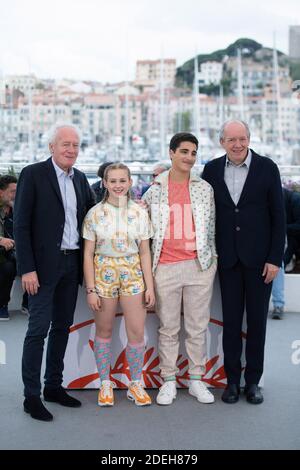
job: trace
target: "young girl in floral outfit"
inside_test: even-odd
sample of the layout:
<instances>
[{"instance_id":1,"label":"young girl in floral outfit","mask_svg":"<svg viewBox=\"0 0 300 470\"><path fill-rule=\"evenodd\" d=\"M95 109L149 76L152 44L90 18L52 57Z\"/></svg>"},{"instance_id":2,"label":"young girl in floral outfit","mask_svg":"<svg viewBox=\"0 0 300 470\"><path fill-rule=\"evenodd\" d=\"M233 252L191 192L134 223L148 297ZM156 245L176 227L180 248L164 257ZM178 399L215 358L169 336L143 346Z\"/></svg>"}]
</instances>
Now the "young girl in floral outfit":
<instances>
[{"instance_id":1,"label":"young girl in floral outfit","mask_svg":"<svg viewBox=\"0 0 300 470\"><path fill-rule=\"evenodd\" d=\"M107 191L103 201L95 206L88 212L83 225L83 236L85 240L84 257L84 272L88 305L93 311L95 316L96 332L94 347L95 357L101 384L98 396L98 406L110 406L114 405L113 384L110 380L111 346L113 323L119 301L124 314L128 343L126 349L126 354L131 376L131 381L128 387L127 397L139 406L151 405L151 399L144 389L141 381L145 347L144 340L144 331L146 315L146 307L153 307L155 300L151 264L149 241L153 233L151 224L146 210L141 207L130 199L130 190L132 181L129 168L122 164L112 164L106 168L104 175L104 184Z\"/></svg>"}]
</instances>

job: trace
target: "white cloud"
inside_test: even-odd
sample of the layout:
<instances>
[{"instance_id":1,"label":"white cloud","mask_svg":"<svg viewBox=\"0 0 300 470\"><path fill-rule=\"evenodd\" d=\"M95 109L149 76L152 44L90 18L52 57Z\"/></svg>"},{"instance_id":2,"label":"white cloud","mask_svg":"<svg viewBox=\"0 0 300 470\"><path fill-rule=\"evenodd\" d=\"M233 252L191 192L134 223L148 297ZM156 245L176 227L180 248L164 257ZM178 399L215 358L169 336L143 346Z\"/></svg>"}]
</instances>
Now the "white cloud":
<instances>
[{"instance_id":1,"label":"white cloud","mask_svg":"<svg viewBox=\"0 0 300 470\"><path fill-rule=\"evenodd\" d=\"M287 53L288 48L288 26L300 21L298 0L274 1L268 0L262 1L241 2L237 0L218 1L182 0L54 0L50 2L34 0L0 0L0 65L5 73L28 73L30 61L31 70L39 76L62 77L71 77L83 79L97 79L104 82L125 79L127 68L129 77L133 79L136 59L160 57L163 45L165 57L175 57L179 65L192 57L197 49L200 54L226 47L240 37L250 37L268 46L272 46L273 31L277 31L277 47Z\"/></svg>"}]
</instances>

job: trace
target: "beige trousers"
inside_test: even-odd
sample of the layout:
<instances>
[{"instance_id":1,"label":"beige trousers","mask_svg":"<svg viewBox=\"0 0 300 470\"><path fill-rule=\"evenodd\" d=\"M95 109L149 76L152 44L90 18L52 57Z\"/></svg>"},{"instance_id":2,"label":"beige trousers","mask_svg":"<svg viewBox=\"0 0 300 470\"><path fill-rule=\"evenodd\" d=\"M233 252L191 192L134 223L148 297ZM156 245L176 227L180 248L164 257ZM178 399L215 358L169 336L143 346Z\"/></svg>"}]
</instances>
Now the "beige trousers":
<instances>
[{"instance_id":1,"label":"beige trousers","mask_svg":"<svg viewBox=\"0 0 300 470\"><path fill-rule=\"evenodd\" d=\"M156 311L160 321L158 345L161 375L164 379L175 376L178 370L176 366L179 350L179 334L181 326L181 312L183 303L185 334L186 332L185 344L189 365L189 374L193 376L204 376L207 357L207 345L206 338L208 325L210 317L210 305L217 262L205 271L201 271L199 261L195 259L171 264L159 264L154 275L156 295Z\"/></svg>"}]
</instances>

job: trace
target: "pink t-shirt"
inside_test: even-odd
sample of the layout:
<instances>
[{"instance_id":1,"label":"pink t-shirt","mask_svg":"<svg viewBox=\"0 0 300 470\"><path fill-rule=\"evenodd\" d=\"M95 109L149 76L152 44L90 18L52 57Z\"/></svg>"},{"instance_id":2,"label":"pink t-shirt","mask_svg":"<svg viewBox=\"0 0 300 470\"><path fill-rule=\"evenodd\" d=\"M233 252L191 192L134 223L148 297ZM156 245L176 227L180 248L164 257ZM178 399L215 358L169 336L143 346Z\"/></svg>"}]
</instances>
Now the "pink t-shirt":
<instances>
[{"instance_id":1,"label":"pink t-shirt","mask_svg":"<svg viewBox=\"0 0 300 470\"><path fill-rule=\"evenodd\" d=\"M168 226L166 231L159 262L163 264L168 264L197 258L195 226L192 212L189 189L189 181L182 183L173 183L169 177L169 197L170 217Z\"/></svg>"}]
</instances>

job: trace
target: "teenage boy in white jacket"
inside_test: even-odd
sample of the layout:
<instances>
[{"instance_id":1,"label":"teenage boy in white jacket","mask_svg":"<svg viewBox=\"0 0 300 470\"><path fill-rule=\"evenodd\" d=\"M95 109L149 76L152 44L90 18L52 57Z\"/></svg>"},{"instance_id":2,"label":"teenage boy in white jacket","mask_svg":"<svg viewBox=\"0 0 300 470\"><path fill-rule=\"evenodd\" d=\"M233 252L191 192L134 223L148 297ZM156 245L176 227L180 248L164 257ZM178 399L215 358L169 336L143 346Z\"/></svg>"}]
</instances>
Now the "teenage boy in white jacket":
<instances>
[{"instance_id":1,"label":"teenage boy in white jacket","mask_svg":"<svg viewBox=\"0 0 300 470\"><path fill-rule=\"evenodd\" d=\"M214 403L214 397L201 379L205 372L207 356L206 334L210 316L210 303L217 264L215 246L215 206L212 186L190 171L196 162L198 139L190 133L178 133L171 138L169 152L172 165L171 169L158 176L155 182L143 196L143 200L147 203L155 233L152 244L153 266L156 294L156 310L160 320L159 337L159 352L161 375L164 381L157 397L157 403L161 405L170 405L176 397L176 374L178 370L176 366L179 348L179 334L181 326L181 304L184 311L185 343L189 365L189 393L195 397L202 403Z\"/></svg>"}]
</instances>

